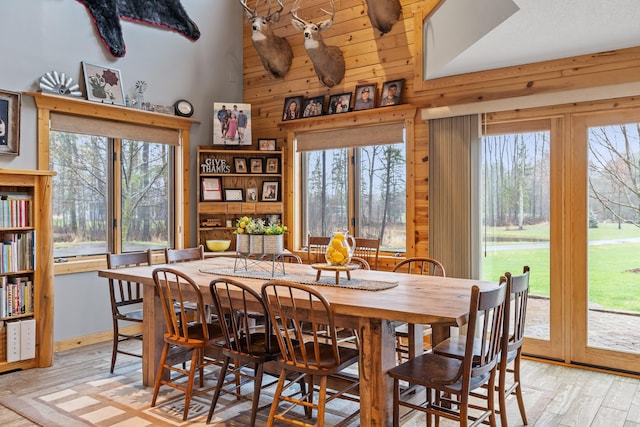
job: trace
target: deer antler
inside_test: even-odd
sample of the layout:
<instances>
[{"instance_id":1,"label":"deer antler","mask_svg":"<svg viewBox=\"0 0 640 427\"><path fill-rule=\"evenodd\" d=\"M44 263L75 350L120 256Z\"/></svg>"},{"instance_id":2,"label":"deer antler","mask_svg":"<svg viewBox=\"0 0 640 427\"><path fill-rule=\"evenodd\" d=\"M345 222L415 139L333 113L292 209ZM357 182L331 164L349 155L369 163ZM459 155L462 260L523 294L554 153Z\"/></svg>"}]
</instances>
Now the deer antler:
<instances>
[{"instance_id":1,"label":"deer antler","mask_svg":"<svg viewBox=\"0 0 640 427\"><path fill-rule=\"evenodd\" d=\"M251 19L255 17L256 17L257 6L257 2L256 4L256 8L255 8L252 10L249 8L246 2L246 0L239 0L241 5L243 6L247 15L247 19Z\"/></svg>"},{"instance_id":2,"label":"deer antler","mask_svg":"<svg viewBox=\"0 0 640 427\"><path fill-rule=\"evenodd\" d=\"M335 7L334 2L335 1L331 0L330 1L332 8L332 9L331 13L321 8L321 12L322 11L327 14L330 15L330 18L326 20L322 21L318 23L318 26L323 28L326 29L330 28L335 15Z\"/></svg>"},{"instance_id":3,"label":"deer antler","mask_svg":"<svg viewBox=\"0 0 640 427\"><path fill-rule=\"evenodd\" d=\"M301 3L301 1L300 0L296 0L294 3L292 8L290 12L295 20L301 24L306 26L306 21L298 17L297 12L300 7Z\"/></svg>"},{"instance_id":4,"label":"deer antler","mask_svg":"<svg viewBox=\"0 0 640 427\"><path fill-rule=\"evenodd\" d=\"M284 9L283 0L276 0L279 5L279 9L272 14L271 11L271 1L269 0L269 7L266 18L265 19L269 21L270 20L274 17L277 17L273 20L276 22L279 20L279 16L280 14L283 10Z\"/></svg>"}]
</instances>

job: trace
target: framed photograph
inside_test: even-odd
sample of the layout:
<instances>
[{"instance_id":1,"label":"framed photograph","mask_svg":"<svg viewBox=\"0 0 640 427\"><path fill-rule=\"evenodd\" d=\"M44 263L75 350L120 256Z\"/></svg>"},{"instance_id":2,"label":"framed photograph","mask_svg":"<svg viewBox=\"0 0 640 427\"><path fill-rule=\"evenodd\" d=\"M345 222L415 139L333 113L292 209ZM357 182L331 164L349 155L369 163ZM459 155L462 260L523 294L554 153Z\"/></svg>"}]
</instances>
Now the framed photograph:
<instances>
[{"instance_id":1,"label":"framed photograph","mask_svg":"<svg viewBox=\"0 0 640 427\"><path fill-rule=\"evenodd\" d=\"M0 154L15 155L19 154L20 121L21 93L0 90Z\"/></svg>"},{"instance_id":2,"label":"framed photograph","mask_svg":"<svg viewBox=\"0 0 640 427\"><path fill-rule=\"evenodd\" d=\"M233 146L252 145L251 120L251 104L232 102L214 102L213 127L213 144L218 145Z\"/></svg>"},{"instance_id":3,"label":"framed photograph","mask_svg":"<svg viewBox=\"0 0 640 427\"><path fill-rule=\"evenodd\" d=\"M223 201L222 192L222 182L220 177L201 177L201 202L212 201Z\"/></svg>"},{"instance_id":4,"label":"framed photograph","mask_svg":"<svg viewBox=\"0 0 640 427\"><path fill-rule=\"evenodd\" d=\"M380 101L379 106L386 106L397 105L401 103L401 96L404 85L405 79L396 80L385 82L382 89L382 93Z\"/></svg>"},{"instance_id":5,"label":"framed photograph","mask_svg":"<svg viewBox=\"0 0 640 427\"><path fill-rule=\"evenodd\" d=\"M246 199L247 202L257 202L258 200L258 192L257 188L253 187L249 188L247 188L246 193L247 196Z\"/></svg>"},{"instance_id":6,"label":"framed photograph","mask_svg":"<svg viewBox=\"0 0 640 427\"><path fill-rule=\"evenodd\" d=\"M279 214L270 214L266 215L266 220L267 224L280 224L281 222L281 215Z\"/></svg>"},{"instance_id":7,"label":"framed photograph","mask_svg":"<svg viewBox=\"0 0 640 427\"><path fill-rule=\"evenodd\" d=\"M279 159L277 158L267 158L266 161L266 173L279 173Z\"/></svg>"},{"instance_id":8,"label":"framed photograph","mask_svg":"<svg viewBox=\"0 0 640 427\"><path fill-rule=\"evenodd\" d=\"M279 182L275 181L264 181L262 189L262 202L273 201L278 201L278 192Z\"/></svg>"},{"instance_id":9,"label":"framed photograph","mask_svg":"<svg viewBox=\"0 0 640 427\"><path fill-rule=\"evenodd\" d=\"M325 95L308 98L304 99L304 107L302 117L309 117L318 116L323 114L324 103Z\"/></svg>"},{"instance_id":10,"label":"framed photograph","mask_svg":"<svg viewBox=\"0 0 640 427\"><path fill-rule=\"evenodd\" d=\"M118 105L124 106L125 104L123 87L120 70L114 68L92 64L83 61L82 64L83 73L86 87L87 99L93 101Z\"/></svg>"},{"instance_id":11,"label":"framed photograph","mask_svg":"<svg viewBox=\"0 0 640 427\"><path fill-rule=\"evenodd\" d=\"M259 158L251 158L250 161L250 172L258 174L263 173L263 159Z\"/></svg>"},{"instance_id":12,"label":"framed photograph","mask_svg":"<svg viewBox=\"0 0 640 427\"><path fill-rule=\"evenodd\" d=\"M370 109L375 107L376 96L377 92L377 84L375 83L369 84L357 85L355 91L355 97L354 111Z\"/></svg>"},{"instance_id":13,"label":"framed photograph","mask_svg":"<svg viewBox=\"0 0 640 427\"><path fill-rule=\"evenodd\" d=\"M244 198L243 189L230 188L224 190L224 197L225 201L244 201Z\"/></svg>"},{"instance_id":14,"label":"framed photograph","mask_svg":"<svg viewBox=\"0 0 640 427\"><path fill-rule=\"evenodd\" d=\"M333 95L330 96L329 101L328 114L334 114L348 112L350 108L352 93L348 92L350 93L345 93Z\"/></svg>"},{"instance_id":15,"label":"framed photograph","mask_svg":"<svg viewBox=\"0 0 640 427\"><path fill-rule=\"evenodd\" d=\"M258 142L259 150L264 151L275 151L276 149L276 139L259 139Z\"/></svg>"},{"instance_id":16,"label":"framed photograph","mask_svg":"<svg viewBox=\"0 0 640 427\"><path fill-rule=\"evenodd\" d=\"M286 97L285 99L283 111L283 121L298 119L302 117L301 114L303 103L303 96Z\"/></svg>"},{"instance_id":17,"label":"framed photograph","mask_svg":"<svg viewBox=\"0 0 640 427\"><path fill-rule=\"evenodd\" d=\"M234 173L238 174L241 173L248 173L247 163L246 162L246 158L242 157L235 157L233 158L234 162Z\"/></svg>"}]
</instances>

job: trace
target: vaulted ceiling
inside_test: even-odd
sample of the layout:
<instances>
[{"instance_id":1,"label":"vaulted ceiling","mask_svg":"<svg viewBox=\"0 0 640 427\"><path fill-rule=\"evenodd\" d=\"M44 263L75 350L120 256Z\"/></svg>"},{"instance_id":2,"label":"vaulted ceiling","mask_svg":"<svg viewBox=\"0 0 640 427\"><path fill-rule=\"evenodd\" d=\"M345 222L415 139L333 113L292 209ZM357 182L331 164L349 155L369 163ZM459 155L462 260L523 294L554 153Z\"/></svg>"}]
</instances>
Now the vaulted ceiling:
<instances>
[{"instance_id":1,"label":"vaulted ceiling","mask_svg":"<svg viewBox=\"0 0 640 427\"><path fill-rule=\"evenodd\" d=\"M426 31L425 48L427 52L425 59L429 65L429 56L436 52L435 66L427 74L427 78L433 78L504 67L630 47L640 46L640 3L635 0L446 0L433 16L435 27L430 31ZM472 38L462 42L458 36L470 33ZM438 51L446 52L444 61Z\"/></svg>"}]
</instances>

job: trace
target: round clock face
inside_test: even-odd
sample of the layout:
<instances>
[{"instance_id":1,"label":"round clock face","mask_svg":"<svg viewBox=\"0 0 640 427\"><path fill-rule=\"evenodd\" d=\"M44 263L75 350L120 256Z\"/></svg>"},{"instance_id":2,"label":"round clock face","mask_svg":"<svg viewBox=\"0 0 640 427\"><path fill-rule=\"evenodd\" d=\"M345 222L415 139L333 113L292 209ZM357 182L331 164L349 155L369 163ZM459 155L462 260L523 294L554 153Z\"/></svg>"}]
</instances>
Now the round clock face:
<instances>
[{"instance_id":1,"label":"round clock face","mask_svg":"<svg viewBox=\"0 0 640 427\"><path fill-rule=\"evenodd\" d=\"M192 116L193 112L193 107L191 103L189 101L185 100L180 100L175 103L176 116L177 115L187 117L188 117Z\"/></svg>"}]
</instances>

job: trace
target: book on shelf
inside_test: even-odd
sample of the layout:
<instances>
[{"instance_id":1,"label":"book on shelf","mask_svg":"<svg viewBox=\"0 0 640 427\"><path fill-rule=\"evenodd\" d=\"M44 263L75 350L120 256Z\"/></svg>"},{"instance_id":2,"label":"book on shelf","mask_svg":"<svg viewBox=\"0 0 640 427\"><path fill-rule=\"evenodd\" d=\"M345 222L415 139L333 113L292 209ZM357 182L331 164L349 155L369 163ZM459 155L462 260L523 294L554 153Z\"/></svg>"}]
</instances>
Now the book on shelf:
<instances>
[{"instance_id":1,"label":"book on shelf","mask_svg":"<svg viewBox=\"0 0 640 427\"><path fill-rule=\"evenodd\" d=\"M14 193L9 194L0 195L0 227L4 228L21 227L30 227L32 223L31 212L32 196L28 194Z\"/></svg>"}]
</instances>

